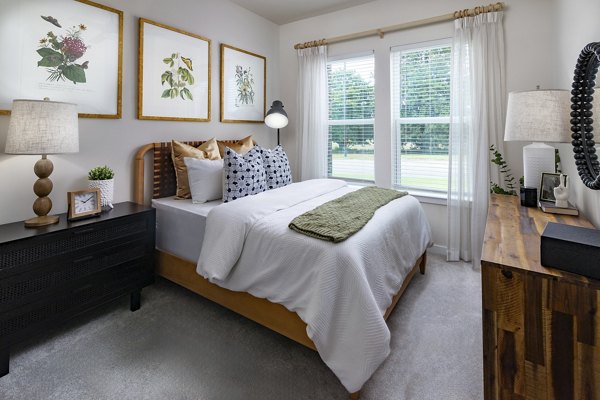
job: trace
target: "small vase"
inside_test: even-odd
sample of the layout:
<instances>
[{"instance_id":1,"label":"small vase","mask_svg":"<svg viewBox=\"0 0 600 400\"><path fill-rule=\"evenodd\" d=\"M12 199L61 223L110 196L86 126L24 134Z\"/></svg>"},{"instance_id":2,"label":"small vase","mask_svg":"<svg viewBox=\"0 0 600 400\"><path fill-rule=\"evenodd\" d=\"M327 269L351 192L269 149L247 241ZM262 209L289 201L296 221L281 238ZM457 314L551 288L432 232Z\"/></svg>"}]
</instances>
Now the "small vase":
<instances>
[{"instance_id":1,"label":"small vase","mask_svg":"<svg viewBox=\"0 0 600 400\"><path fill-rule=\"evenodd\" d=\"M112 201L113 203L114 184L114 177L113 179L101 180L88 180L88 187L92 189L100 189L101 195L101 207L109 207L111 210L113 207Z\"/></svg>"}]
</instances>

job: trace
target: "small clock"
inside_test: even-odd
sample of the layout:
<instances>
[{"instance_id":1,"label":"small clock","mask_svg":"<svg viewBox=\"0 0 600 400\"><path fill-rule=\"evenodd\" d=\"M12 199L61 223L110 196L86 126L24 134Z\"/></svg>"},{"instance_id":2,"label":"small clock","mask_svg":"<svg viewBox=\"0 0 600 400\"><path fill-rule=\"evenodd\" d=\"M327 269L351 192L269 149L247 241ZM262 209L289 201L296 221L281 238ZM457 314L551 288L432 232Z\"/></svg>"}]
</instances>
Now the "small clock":
<instances>
[{"instance_id":1,"label":"small clock","mask_svg":"<svg viewBox=\"0 0 600 400\"><path fill-rule=\"evenodd\" d=\"M83 190L68 192L68 221L76 220L100 215L101 211L101 206L100 189L87 189Z\"/></svg>"}]
</instances>

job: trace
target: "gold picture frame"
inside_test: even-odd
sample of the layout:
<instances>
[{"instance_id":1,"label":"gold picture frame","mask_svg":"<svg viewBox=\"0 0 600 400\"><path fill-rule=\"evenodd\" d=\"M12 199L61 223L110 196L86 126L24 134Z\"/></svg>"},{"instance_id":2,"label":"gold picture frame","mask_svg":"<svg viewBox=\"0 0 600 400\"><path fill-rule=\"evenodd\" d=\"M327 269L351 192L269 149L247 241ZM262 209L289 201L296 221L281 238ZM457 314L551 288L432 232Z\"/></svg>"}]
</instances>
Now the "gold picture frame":
<instances>
[{"instance_id":1,"label":"gold picture frame","mask_svg":"<svg viewBox=\"0 0 600 400\"><path fill-rule=\"evenodd\" d=\"M205 37L147 19L139 18L138 71L138 102L137 118L143 120L159 120L209 122L211 118L211 40ZM154 58L146 60L145 54L153 54Z\"/></svg>"},{"instance_id":2,"label":"gold picture frame","mask_svg":"<svg viewBox=\"0 0 600 400\"><path fill-rule=\"evenodd\" d=\"M38 46L38 50L20 52L22 58L11 61L18 77L7 69L5 75L11 82L0 82L4 89L0 95L0 115L9 115L13 98L40 98L49 97L53 100L78 104L79 118L121 119L122 115L123 18L123 11L88 0L75 0L72 6L68 3L57 10L52 4L38 3L33 0L24 0L10 4L14 12L5 12L0 18L0 24L5 25L20 23L14 30L18 40L11 36L3 39L16 43L26 43L32 46ZM95 13L79 10L76 3L92 7L115 14L114 18L99 18L94 21ZM64 41L65 37L73 38L70 46L72 53L68 59L62 49L66 48ZM98 73L102 62L106 63L108 58L116 64L116 70L112 70L104 64L102 72ZM64 21L62 16L81 12L81 19ZM96 78L115 78L112 88L110 82L86 79L91 75ZM97 55L96 59L89 59L90 54L89 49L106 52ZM62 54L62 67L59 72L56 59ZM74 29L79 30L79 34L70 34ZM65 68L71 70L69 74L64 73ZM89 42L91 36L97 40ZM74 7L65 11L64 7ZM45 55L44 50L50 58L46 59Z\"/></svg>"},{"instance_id":3,"label":"gold picture frame","mask_svg":"<svg viewBox=\"0 0 600 400\"><path fill-rule=\"evenodd\" d=\"M84 189L76 191L71 191L67 192L68 207L67 218L70 222L71 221L98 216L101 214L101 193L100 189ZM81 211L78 210L78 204L89 204L90 206Z\"/></svg>"},{"instance_id":4,"label":"gold picture frame","mask_svg":"<svg viewBox=\"0 0 600 400\"><path fill-rule=\"evenodd\" d=\"M221 43L220 48L220 121L226 123L264 123L264 118L266 111L266 68L267 61L266 57L232 46ZM259 89L258 94L254 89Z\"/></svg>"}]
</instances>

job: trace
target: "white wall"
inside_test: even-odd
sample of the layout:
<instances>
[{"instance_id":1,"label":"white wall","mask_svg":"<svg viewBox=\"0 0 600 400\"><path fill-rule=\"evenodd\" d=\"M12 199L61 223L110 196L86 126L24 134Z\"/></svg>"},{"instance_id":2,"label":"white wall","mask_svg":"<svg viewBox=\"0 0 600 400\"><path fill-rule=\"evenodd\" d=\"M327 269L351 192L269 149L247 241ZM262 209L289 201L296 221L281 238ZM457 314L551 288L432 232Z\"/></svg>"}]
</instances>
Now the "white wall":
<instances>
[{"instance_id":1,"label":"white wall","mask_svg":"<svg viewBox=\"0 0 600 400\"><path fill-rule=\"evenodd\" d=\"M87 187L86 173L93 166L108 164L116 171L115 202L131 200L133 195L132 168L134 155L138 147L146 143L157 141L205 139L215 136L219 139L240 138L252 133L260 144L273 147L276 143L276 134L262 124L219 123L220 43L226 43L265 56L267 60L267 107L275 99L279 98L279 26L226 0L179 0L170 2L158 0L98 0L103 4L124 11L123 84L123 118L118 120L80 119L80 150L79 154L50 156L56 167L51 177L54 183L54 189L50 197L54 202L53 213L66 212L66 191ZM212 40L212 70L211 123L136 120L137 110L137 72L138 20L139 16L207 37ZM21 220L34 216L31 207L35 198L31 187L36 179L32 168L38 156L18 156L2 154L6 138L9 116L0 116L0 224ZM0 0L0 9L5 11L11 6L12 0ZM52 0L57 8L62 0Z\"/></svg>"},{"instance_id":2,"label":"white wall","mask_svg":"<svg viewBox=\"0 0 600 400\"><path fill-rule=\"evenodd\" d=\"M557 26L557 41L556 62L558 66L557 84L562 88L570 88L572 82L574 67L580 52L587 43L600 41L600 25L597 20L600 15L600 3L596 0L558 0L557 13L560 17ZM577 205L596 227L600 227L600 191L591 190L584 186L579 177L576 169L570 144L562 144L558 146L562 155L561 159L565 173L570 176L570 194ZM594 132L596 142L600 143L600 132ZM596 89L595 99L600 102L600 91ZM596 81L600 82L600 75ZM600 117L595 115L595 119Z\"/></svg>"},{"instance_id":3,"label":"white wall","mask_svg":"<svg viewBox=\"0 0 600 400\"><path fill-rule=\"evenodd\" d=\"M108 164L117 172L115 201L124 201L132 198L132 158L138 146L154 141L166 141L172 138L186 139L209 138L239 138L251 133L256 135L259 143L269 145L275 144L275 135L262 124L223 124L219 122L219 43L223 42L267 56L267 104L278 98L282 99L290 116L290 125L282 130L282 141L288 151L293 166L298 162L295 128L297 62L294 43L386 26L448 13L456 9L469 8L475 5L471 0L426 0L414 1L381 0L321 16L291 23L280 27L225 0L177 0L177 6L158 0L102 0L104 4L124 10L123 118L119 120L80 119L81 148L79 154L51 156L56 168L52 176L55 186L51 196L54 202L53 212L64 212L66 208L66 191L86 187L86 171L95 165ZM143 17L205 36L212 39L212 122L206 123L155 121L140 121L136 119L137 84L137 17ZM505 17L507 76L508 91L532 89L538 84L543 88L569 88L574 64L580 49L589 42L600 40L600 26L596 20L600 12L600 3L595 0L529 0L509 2ZM377 81L376 101L378 105L376 134L385 140L378 141L377 156L390 157L389 86L389 68L388 49L392 46L452 36L452 21L439 24L388 34L383 39L369 38L330 46L330 54L351 54L374 49L376 55ZM31 206L35 197L31 186L36 178L32 172L37 156L13 156L0 153L0 224L32 217ZM600 193L586 188L575 178L571 190L578 206L600 227ZM441 246L446 244L446 207L432 204L425 207L434 231L434 241ZM506 143L506 157L516 177L522 176L521 143ZM559 145L566 172L573 177L577 175L568 145ZM4 148L9 118L0 115L0 150ZM392 171L377 169L377 183L388 187ZM10 6L12 0L0 0L3 11Z\"/></svg>"},{"instance_id":4,"label":"white wall","mask_svg":"<svg viewBox=\"0 0 600 400\"><path fill-rule=\"evenodd\" d=\"M281 96L290 117L290 123L282 132L282 140L294 165L298 165L295 126L297 60L293 47L295 43L352 33L450 13L458 9L471 8L478 4L470 0L459 0L451 2L444 0L424 0L414 1L381 0L321 16L299 21L281 26L280 54L281 86ZM554 88L557 68L556 59L554 0L510 1L505 16L507 75L507 87L508 91L534 89L538 84L543 88ZM453 32L453 21L388 34L382 39L376 37L329 45L329 55L351 54L374 50L376 65L376 101L375 133L378 138L375 150L378 158L391 159L391 140L389 48L393 46L451 37ZM432 226L434 243L445 247L447 242L446 219L446 206L430 204L424 207ZM509 143L506 148L506 157L516 177L522 176L521 144ZM376 184L389 187L391 183L391 170L379 167L376 171Z\"/></svg>"}]
</instances>

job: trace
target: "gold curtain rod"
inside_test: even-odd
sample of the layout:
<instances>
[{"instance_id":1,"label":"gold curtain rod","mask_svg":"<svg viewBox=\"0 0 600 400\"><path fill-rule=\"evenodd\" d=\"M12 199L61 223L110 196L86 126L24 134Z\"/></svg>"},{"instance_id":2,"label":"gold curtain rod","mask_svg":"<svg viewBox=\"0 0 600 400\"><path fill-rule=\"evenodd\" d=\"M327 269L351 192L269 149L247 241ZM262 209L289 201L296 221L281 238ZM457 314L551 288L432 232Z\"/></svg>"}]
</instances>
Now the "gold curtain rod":
<instances>
[{"instance_id":1,"label":"gold curtain rod","mask_svg":"<svg viewBox=\"0 0 600 400\"><path fill-rule=\"evenodd\" d=\"M505 3L499 2L494 4L490 4L486 6L478 6L474 8L461 10L451 13L434 17L399 24L378 29L374 29L356 33L338 36L326 39L315 40L294 45L294 49L301 49L336 43L356 39L377 35L382 39L385 33L393 32L406 29L457 19L469 16L473 16L494 11L500 11L506 8Z\"/></svg>"}]
</instances>

